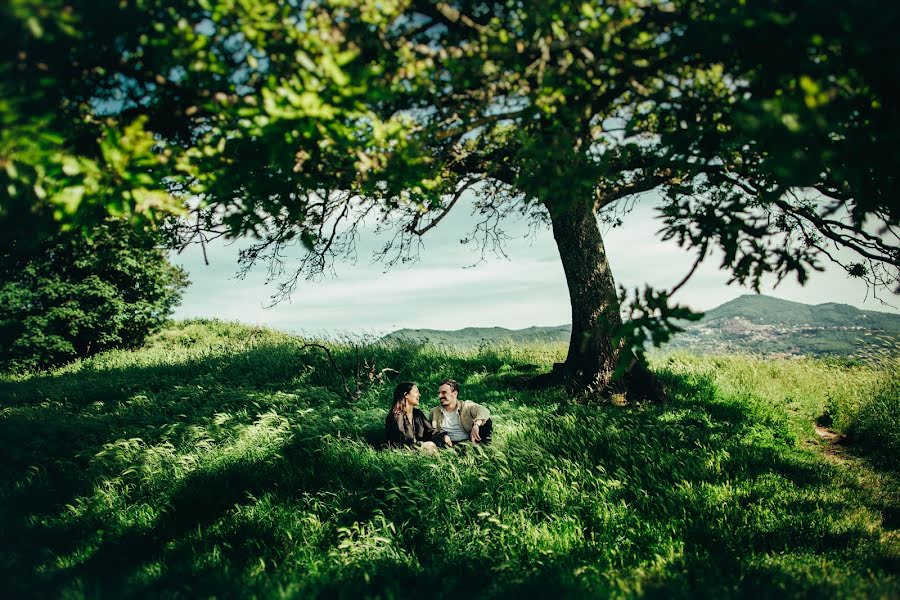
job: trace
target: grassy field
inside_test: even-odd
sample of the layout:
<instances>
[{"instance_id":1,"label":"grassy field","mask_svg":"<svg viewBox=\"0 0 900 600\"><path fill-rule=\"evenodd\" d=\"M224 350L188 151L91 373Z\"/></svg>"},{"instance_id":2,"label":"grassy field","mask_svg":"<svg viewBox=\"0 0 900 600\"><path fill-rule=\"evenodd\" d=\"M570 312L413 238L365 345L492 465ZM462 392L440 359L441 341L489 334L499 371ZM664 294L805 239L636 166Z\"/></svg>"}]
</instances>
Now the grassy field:
<instances>
[{"instance_id":1,"label":"grassy field","mask_svg":"<svg viewBox=\"0 0 900 600\"><path fill-rule=\"evenodd\" d=\"M464 354L408 345L364 347L358 360L367 367L398 369L392 380L415 379L431 406L440 380L451 375L462 382L461 397L487 404L495 415L495 443L489 448L431 455L377 449L393 385L375 385L351 402L325 353L279 333L214 322L188 322L170 326L139 351L107 353L49 373L0 378L0 528L0 574L7 597L119 598L124 597L462 597L554 595L558 597L900 597L900 441L891 421L900 411L896 357L877 364L663 354L653 357L653 368L665 382L671 401L661 405L575 406L559 391L521 391L509 386L516 378L544 370L563 353L564 347L484 348ZM357 354L353 347L334 345L331 353L345 375L357 368ZM815 431L816 421L847 437L839 444L825 442Z\"/></svg>"}]
</instances>

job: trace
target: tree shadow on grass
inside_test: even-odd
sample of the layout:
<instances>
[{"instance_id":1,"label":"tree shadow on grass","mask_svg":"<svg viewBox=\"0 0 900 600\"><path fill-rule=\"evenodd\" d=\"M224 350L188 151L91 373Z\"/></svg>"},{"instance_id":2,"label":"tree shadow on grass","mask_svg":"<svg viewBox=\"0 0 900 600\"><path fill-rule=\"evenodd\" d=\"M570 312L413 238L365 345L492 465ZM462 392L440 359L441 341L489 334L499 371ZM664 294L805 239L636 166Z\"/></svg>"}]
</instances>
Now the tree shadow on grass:
<instances>
[{"instance_id":1,"label":"tree shadow on grass","mask_svg":"<svg viewBox=\"0 0 900 600\"><path fill-rule=\"evenodd\" d=\"M152 595L153 590L189 592L193 589L218 590L226 596L239 593L241 582L224 579L220 571L196 565L197 554L210 545L207 531L233 516L235 510L254 505L259 497L269 496L282 503L322 492L345 493L346 523L331 523L335 526L369 518L380 504L367 497L355 502L353 497L385 483L378 475L360 467L349 472L346 465L336 475L333 461L321 452L323 439L294 437L275 454L260 460L239 460L229 462L216 469L193 472L177 482L163 500L163 509L151 527L135 525L118 531L115 527L103 532L101 544L84 560L70 568L56 569L48 576L40 577L18 591L24 594L53 595L74 580L91 582L91 589L101 597L117 597L123 594ZM51 528L31 528L27 533L37 545L51 548L61 555L83 546L105 525L90 519L59 532ZM255 545L269 546L259 530L246 529L227 532L218 540L226 547L237 547L246 540L242 534L251 534ZM230 566L240 570L258 560L255 555L228 551ZM140 575L146 565L155 563L161 566L161 576L142 580Z\"/></svg>"},{"instance_id":2,"label":"tree shadow on grass","mask_svg":"<svg viewBox=\"0 0 900 600\"><path fill-rule=\"evenodd\" d=\"M79 371L71 374L36 376L25 381L0 383L0 396L6 409L0 424L0 436L7 442L0 450L0 473L8 484L32 465L47 467L55 461L66 464L68 473L76 480L80 479L77 470L87 466L86 461L100 451L103 444L118 439L139 436L150 445L163 426L185 427L210 420L217 413L242 410L263 412L274 404L281 408L350 406L353 402L343 397L343 389L330 364L323 356L299 351L294 346L256 347L244 352L206 358L183 364ZM394 364L401 360L422 364L424 348L400 346ZM451 360L444 356L443 362L459 373L483 367L480 361ZM252 400L262 391L275 393L284 390L296 392L279 403L267 399L264 406ZM341 364L356 360L351 350L333 352L336 362ZM366 430L367 439L375 434ZM386 387L383 396L390 396Z\"/></svg>"},{"instance_id":3,"label":"tree shadow on grass","mask_svg":"<svg viewBox=\"0 0 900 600\"><path fill-rule=\"evenodd\" d=\"M128 581L145 563L161 559L169 569L184 561L191 566L193 562L184 549L167 557L167 549L195 532L207 529L237 507L254 502L255 498L287 484L296 485L297 477L291 471L291 456L298 453L306 455L315 447L308 443L297 443L283 449L283 453L265 460L253 461L239 460L210 471L195 472L181 480L166 500L164 509L151 529L135 528L107 538L98 550L83 563L70 571L58 572L53 588L74 577L102 582L106 596L115 596L118 590L128 589ZM293 488L292 493L314 493L319 490L320 481L310 478L304 488ZM192 548L189 544L184 544L189 555ZM168 565L169 560L174 560L174 564Z\"/></svg>"},{"instance_id":4,"label":"tree shadow on grass","mask_svg":"<svg viewBox=\"0 0 900 600\"><path fill-rule=\"evenodd\" d=\"M247 582L241 577L260 556L244 547L249 542L264 549L284 543L275 533L246 527L225 527L212 538L197 535L233 520L234 511L251 505L262 495L286 506L307 494L340 498L330 527L368 521L379 510L390 523L408 522L416 501L388 502L372 491L398 483L415 485L414 474L370 469L363 454L340 460L323 451L322 437L334 429L324 420L309 431L302 429L273 454L230 461L188 474L153 502L162 502L160 515L148 526L107 527L90 518L72 522L41 520L58 515L62 506L89 492L101 474L90 461L108 441L140 435L148 445L163 439L160 431L207 424L222 412L321 408L327 412L346 409L339 397L341 389L328 363L302 364L297 355L284 354L271 368L272 349L255 349L227 359L217 357L173 369L156 367L110 370L11 384L16 398L0 426L20 450L4 452L3 522L7 540L3 575L19 596L54 596L77 580L94 596L194 594L243 595ZM607 496L611 506L625 502L636 522L671 528L684 544L685 556L670 570L641 581L648 594L680 596L700 587L712 595L733 596L735 583L762 571L747 561L748 555L812 552L832 555L870 542L873 534L857 527L812 530L808 515L845 513L858 507L856 500L794 498L772 504L779 517L770 528L750 527L733 522L768 500L768 481L777 493L826 489L836 478L836 467L812 460L773 423L760 425L759 416L733 402L723 402L711 381L669 376L668 384L680 399L668 405L636 408L564 406L519 433L542 450L518 471L485 471L477 482L466 479L455 497L423 500L461 503L474 514L516 494L522 478L554 469L559 460L581 464L586 473L603 473L620 483ZM450 598L470 591L470 580L446 576L459 557L441 529L399 539L422 562L417 570L392 560L370 562L363 571L350 565L309 588L314 593L345 596L383 591L402 573L411 586L394 588L401 594L430 589L430 581L447 582L432 595ZM514 595L542 589L590 596L615 588L606 577L591 580L572 574L601 560L593 547L550 556L524 553L530 568L522 577L503 569L496 554L478 558L491 584L484 590L493 595ZM440 362L407 350L396 356L430 386L446 376L484 373L472 390L478 394L503 386L505 379L484 370L497 365L485 359L464 359L442 356ZM636 570L655 552L655 537L627 532L622 532L632 555L620 560L619 568ZM585 535L607 536L611 524L588 509L593 499L581 495L569 516L578 517ZM383 431L381 417L345 425L349 437L376 446ZM99 545L76 564L35 573L52 559L92 545L94 539ZM221 543L225 550L231 573L198 562L198 555ZM525 510L539 522L545 509L535 500L518 498L508 510ZM40 464L46 473L32 482L16 481L30 464ZM290 391L294 397L257 401L257 390ZM338 542L333 532L318 548L324 554ZM97 392L105 399L106 410L91 410ZM137 393L156 396L150 404L130 401ZM375 399L363 400L373 407L390 395L387 387ZM260 596L276 591L257 578ZM297 390L327 390L330 405L321 396ZM144 568L159 564L159 574L142 576ZM516 439L511 438L498 450L513 452ZM761 594L773 595L778 591L761 583Z\"/></svg>"},{"instance_id":5,"label":"tree shadow on grass","mask_svg":"<svg viewBox=\"0 0 900 600\"><path fill-rule=\"evenodd\" d=\"M70 579L124 582L130 571L161 555L168 544L214 522L249 498L273 491L286 496L314 492L327 465L314 459L317 445L297 437L282 449L282 458L273 462L235 462L215 471L191 473L166 495L166 506L152 528L136 527L123 532L109 530L114 525L89 518L67 519L63 507L91 494L103 477L119 475L93 463L104 445L120 439L139 438L146 447L170 439L188 444L191 427L208 425L224 412L258 413L308 408L330 411L351 405L341 398L342 387L326 357L289 346L262 346L241 352L204 358L182 364L88 369L56 375L39 375L23 381L0 383L5 411L0 422L0 435L6 442L0 450L3 506L0 510L4 533L2 576L24 596L39 589L50 595ZM382 364L401 365L401 372L416 369L428 382L459 373L483 372L500 359L495 356L461 358L443 355L437 368L425 347L378 348ZM95 541L100 547L72 568L50 569L55 575L34 576L54 557L83 552ZM349 425L349 434L378 447L383 436L383 421ZM351 349L334 351L337 364L348 368L357 358ZM285 390L292 393L276 401L271 396ZM261 391L269 395L258 401ZM356 507L358 517L365 508ZM389 396L388 388L378 394Z\"/></svg>"}]
</instances>

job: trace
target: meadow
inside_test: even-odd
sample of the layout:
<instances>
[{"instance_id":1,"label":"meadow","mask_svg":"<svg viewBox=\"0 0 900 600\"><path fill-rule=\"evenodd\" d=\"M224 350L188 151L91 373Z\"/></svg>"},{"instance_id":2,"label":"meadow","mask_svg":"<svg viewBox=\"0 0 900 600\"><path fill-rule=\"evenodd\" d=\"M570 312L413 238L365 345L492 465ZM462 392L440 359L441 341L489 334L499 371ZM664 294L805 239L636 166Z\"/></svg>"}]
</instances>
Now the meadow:
<instances>
[{"instance_id":1,"label":"meadow","mask_svg":"<svg viewBox=\"0 0 900 600\"><path fill-rule=\"evenodd\" d=\"M701 356L664 352L653 355L651 366L664 383L669 400L654 404L575 404L559 389L527 390L516 383L546 369L566 351L562 344L447 350L413 344L329 344L329 354L286 334L215 321L190 321L171 324L137 351L111 351L49 372L0 376L0 575L5 597L115 598L498 597L549 595L560 597L900 597L900 438L891 421L900 411L900 380L896 355L865 362L808 359L776 361L746 356ZM495 417L494 444L434 455L378 448L394 382L409 379L420 383L424 407L435 404L437 383L447 376L462 382L460 397L488 405ZM351 398L335 366L352 385L357 368L363 375L359 398Z\"/></svg>"}]
</instances>

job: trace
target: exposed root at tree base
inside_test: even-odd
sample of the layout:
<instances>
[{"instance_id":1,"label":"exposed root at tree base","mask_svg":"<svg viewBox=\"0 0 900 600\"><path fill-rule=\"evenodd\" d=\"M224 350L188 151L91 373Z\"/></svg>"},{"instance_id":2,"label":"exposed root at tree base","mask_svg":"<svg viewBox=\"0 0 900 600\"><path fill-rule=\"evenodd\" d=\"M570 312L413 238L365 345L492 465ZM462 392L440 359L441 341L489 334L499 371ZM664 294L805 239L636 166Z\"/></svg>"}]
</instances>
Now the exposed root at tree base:
<instances>
[{"instance_id":1,"label":"exposed root at tree base","mask_svg":"<svg viewBox=\"0 0 900 600\"><path fill-rule=\"evenodd\" d=\"M509 385L514 389L533 390L564 386L576 402L588 404L597 403L610 403L621 406L637 402L664 402L668 400L668 394L660 379L644 365L639 363L633 366L626 375L602 387L569 374L564 363L557 363L552 371L534 376L523 376L512 380Z\"/></svg>"},{"instance_id":2,"label":"exposed root at tree base","mask_svg":"<svg viewBox=\"0 0 900 600\"><path fill-rule=\"evenodd\" d=\"M535 390L548 389L554 387L561 386L566 382L557 376L552 372L531 376L522 376L512 379L509 384L512 389L525 390Z\"/></svg>"}]
</instances>

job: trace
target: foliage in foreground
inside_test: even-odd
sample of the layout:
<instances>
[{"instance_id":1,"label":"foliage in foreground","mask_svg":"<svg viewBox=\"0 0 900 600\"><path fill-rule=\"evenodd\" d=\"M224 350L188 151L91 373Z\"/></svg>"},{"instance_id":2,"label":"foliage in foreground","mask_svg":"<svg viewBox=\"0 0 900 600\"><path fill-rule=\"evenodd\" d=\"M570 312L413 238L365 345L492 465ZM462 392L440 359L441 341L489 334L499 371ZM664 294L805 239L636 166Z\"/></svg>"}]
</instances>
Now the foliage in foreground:
<instances>
[{"instance_id":1,"label":"foliage in foreground","mask_svg":"<svg viewBox=\"0 0 900 600\"><path fill-rule=\"evenodd\" d=\"M165 252L158 248L160 242L159 233L137 230L123 220L107 219L92 225L85 240L82 231L66 231L29 248L4 243L0 250L0 368L30 369L47 367L117 347L136 347L163 324L179 301L188 282L184 270L169 263Z\"/></svg>"},{"instance_id":2,"label":"foliage in foreground","mask_svg":"<svg viewBox=\"0 0 900 600\"><path fill-rule=\"evenodd\" d=\"M511 391L508 384L517 376L545 369L565 351L563 346L453 353L410 345L364 348L368 362L400 369L400 377L417 379L430 400L441 377L454 376L463 383L463 397L485 402L495 412L497 439L490 449L429 456L376 449L391 386L375 387L351 405L324 354L285 335L220 323L191 322L163 330L138 352L112 351L47 374L0 380L2 456L0 575L15 596L119 597L129 595L306 597L314 594L452 597L473 593L474 580L481 595L687 596L698 589L710 596L896 596L900 590L900 545L896 472L874 470L857 457L829 458L813 433L813 420L829 406L852 406L888 380L883 370L866 365L671 355L654 359L673 399L664 406L572 406L560 392ZM344 369L356 363L353 348L334 345L331 352Z\"/></svg>"}]
</instances>

